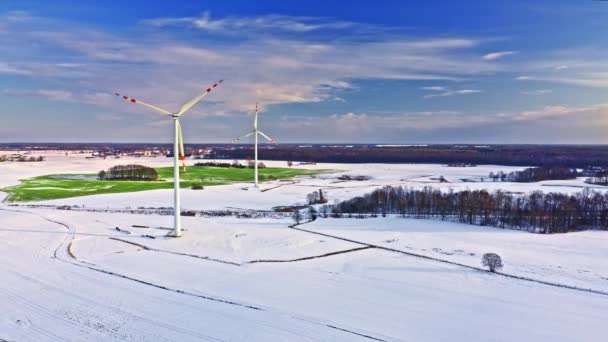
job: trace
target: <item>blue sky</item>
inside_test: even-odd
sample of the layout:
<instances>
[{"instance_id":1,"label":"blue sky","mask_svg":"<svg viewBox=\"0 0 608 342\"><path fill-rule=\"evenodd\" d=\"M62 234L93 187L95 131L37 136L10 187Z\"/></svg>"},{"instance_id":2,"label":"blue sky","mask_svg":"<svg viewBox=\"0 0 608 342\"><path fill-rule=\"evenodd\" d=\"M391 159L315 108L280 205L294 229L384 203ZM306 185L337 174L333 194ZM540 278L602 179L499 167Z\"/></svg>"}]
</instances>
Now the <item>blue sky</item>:
<instances>
[{"instance_id":1,"label":"blue sky","mask_svg":"<svg viewBox=\"0 0 608 342\"><path fill-rule=\"evenodd\" d=\"M250 128L254 104L259 101L263 109L260 124L264 131L281 142L474 143L608 143L608 1L350 1L226 1L176 1L168 2L130 1L0 1L0 101L0 141L169 142L171 138L170 120L113 97L115 90L173 111L219 78L226 81L182 119L186 142L226 142Z\"/></svg>"}]
</instances>

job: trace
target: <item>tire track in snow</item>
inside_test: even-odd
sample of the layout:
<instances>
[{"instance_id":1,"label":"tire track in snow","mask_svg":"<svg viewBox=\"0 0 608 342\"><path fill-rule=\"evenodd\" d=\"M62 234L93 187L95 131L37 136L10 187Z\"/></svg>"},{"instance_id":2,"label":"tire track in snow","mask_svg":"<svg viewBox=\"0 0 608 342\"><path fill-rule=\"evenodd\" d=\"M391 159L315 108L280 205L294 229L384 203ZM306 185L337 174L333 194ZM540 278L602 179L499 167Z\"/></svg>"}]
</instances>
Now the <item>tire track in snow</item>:
<instances>
[{"instance_id":1,"label":"tire track in snow","mask_svg":"<svg viewBox=\"0 0 608 342\"><path fill-rule=\"evenodd\" d=\"M99 307L103 307L113 312L129 316L169 330L209 341L221 342L222 340L214 337L201 334L174 326L135 315L122 309L99 303L91 299L61 289L30 277L25 274L12 270L7 270L23 279L40 285L45 288L59 292L70 297L76 298L90 303ZM0 208L0 210L20 212L36 216L49 222L60 225L68 229L68 234L61 244L54 250L54 257L61 261L74 265L98 271L103 272L95 267L81 264L78 261L69 249L75 234L75 229L68 224L48 218L42 215L37 213L19 210L9 210ZM13 295L1 289L0 291L11 297L16 297L30 306L42 311L66 322L70 322L75 325L82 328L97 332L100 332L78 323L67 318L51 312L32 302L27 301L27 299L17 295ZM178 293L186 293L180 290L174 291ZM128 279L129 277L113 274ZM163 288L163 286L157 285L154 287ZM135 281L143 282L133 278L130 278Z\"/></svg>"},{"instance_id":2,"label":"tire track in snow","mask_svg":"<svg viewBox=\"0 0 608 342\"><path fill-rule=\"evenodd\" d=\"M268 263L287 263L311 260L342 254L350 253L373 248L373 246L365 246L344 250L334 251L322 254L292 259L263 259L247 261L240 263L211 258L209 257L191 254L158 249L144 245L138 243L117 238L111 237L109 239L129 244L140 248L144 250L166 253L175 255L184 256L205 260L212 261L235 266L243 266L247 264Z\"/></svg>"},{"instance_id":3,"label":"tire track in snow","mask_svg":"<svg viewBox=\"0 0 608 342\"><path fill-rule=\"evenodd\" d=\"M241 266L241 264L234 262L213 258L205 256L196 255L196 254L185 253L172 251L159 249L143 245L135 242L113 237L110 237L109 239L129 244L143 249L144 250L152 251L170 254L190 257L205 260L226 264L236 266Z\"/></svg>"},{"instance_id":4,"label":"tire track in snow","mask_svg":"<svg viewBox=\"0 0 608 342\"><path fill-rule=\"evenodd\" d=\"M292 225L287 228L308 233L336 239L365 246L402 254L409 256L457 266L482 272L519 280L541 284L560 288L573 290L607 296L608 296L608 292L593 289L585 288L564 284L551 282L500 272L491 272L485 269L452 261L406 251L397 249L355 240L343 237L300 228L296 228L296 225Z\"/></svg>"},{"instance_id":5,"label":"tire track in snow","mask_svg":"<svg viewBox=\"0 0 608 342\"><path fill-rule=\"evenodd\" d=\"M294 259L288 259L284 260L278 259L273 259L263 260L265 259L258 260L254 260L245 262L244 264L269 263L286 263L303 261L323 258L336 255L350 253L369 249L376 248L373 246L362 246L364 247L359 247L346 250L336 251L327 253L320 255L303 257Z\"/></svg>"},{"instance_id":6,"label":"tire track in snow","mask_svg":"<svg viewBox=\"0 0 608 342\"><path fill-rule=\"evenodd\" d=\"M118 273L103 269L92 264L86 264L78 260L71 250L71 246L75 235L75 229L68 224L48 218L38 213L21 210L13 210L0 208L0 210L18 212L33 215L52 223L60 225L68 229L68 233L63 242L57 248L54 252L54 256L57 260L105 274L132 281L145 285L180 294L221 303L237 306L253 310L262 311L270 311L259 306L251 305L205 295L194 293L179 289L175 289ZM326 322L316 322L315 324L361 337L378 341L387 341L372 336L360 333ZM88 298L65 292L65 294L74 296L91 302L95 305L106 306ZM352 251L353 250L327 253L325 257ZM209 339L202 335L197 337L208 340L215 341L223 341L212 337ZM170 252L174 254L193 257L197 257L186 253ZM138 316L133 316L137 319L150 322L154 321ZM374 248L374 246L366 246L355 250L360 250ZM290 317L297 318L298 315L294 313L288 313ZM308 260L322 256L300 258ZM281 314L281 310L270 309L270 310ZM119 312L125 310L111 307ZM123 242L127 242L116 238L112 238ZM59 291L64 291L59 288L54 288ZM170 326L174 328L182 329L174 326ZM80 326L84 328L89 328L82 325ZM290 262L288 261L278 261L281 262ZM206 258L199 256L198 258ZM35 279L29 278L35 281Z\"/></svg>"},{"instance_id":7,"label":"tire track in snow","mask_svg":"<svg viewBox=\"0 0 608 342\"><path fill-rule=\"evenodd\" d=\"M360 333L350 330L338 327L333 325L327 324L326 326L330 328L349 333L357 336L376 341L389 342L386 340L378 338L368 335Z\"/></svg>"},{"instance_id":8,"label":"tire track in snow","mask_svg":"<svg viewBox=\"0 0 608 342\"><path fill-rule=\"evenodd\" d=\"M34 283L46 290L55 292L81 301L108 310L112 313L128 317L145 322L154 326L161 327L171 331L195 337L209 341L220 342L225 340L202 334L186 329L158 321L146 318L132 313L124 309L101 303L80 295L70 292L59 287L54 286L33 278L25 274L15 271L9 270L7 271L27 281ZM75 321L52 312L18 295L13 295L16 297L26 302L27 305L35 307L42 311L66 322L72 322L80 327L88 328L95 332L104 334L105 333L98 330L92 329L84 325L80 325ZM115 334L105 334L114 337L123 337ZM0 292L6 292L0 289Z\"/></svg>"}]
</instances>

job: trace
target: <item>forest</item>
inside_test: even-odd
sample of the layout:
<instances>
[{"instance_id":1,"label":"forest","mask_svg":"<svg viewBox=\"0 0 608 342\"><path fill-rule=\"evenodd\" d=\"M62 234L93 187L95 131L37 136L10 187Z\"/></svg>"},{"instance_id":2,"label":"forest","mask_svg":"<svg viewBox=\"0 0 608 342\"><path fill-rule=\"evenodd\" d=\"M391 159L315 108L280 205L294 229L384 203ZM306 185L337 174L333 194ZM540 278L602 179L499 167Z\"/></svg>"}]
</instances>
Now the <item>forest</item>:
<instances>
[{"instance_id":1,"label":"forest","mask_svg":"<svg viewBox=\"0 0 608 342\"><path fill-rule=\"evenodd\" d=\"M375 190L371 193L329 206L322 207L320 211L323 216L330 215L334 217L352 216L357 217L397 214L404 217L447 220L471 224L523 230L539 233L562 233L586 229L608 229L608 193L595 192L587 189L572 195L536 191L526 195L515 194L499 190L492 193L484 190L444 191L430 187L419 189L396 186L387 186Z\"/></svg>"},{"instance_id":2,"label":"forest","mask_svg":"<svg viewBox=\"0 0 608 342\"><path fill-rule=\"evenodd\" d=\"M545 166L541 167L527 168L521 171L517 171L507 174L501 171L496 173L490 171L489 178L495 181L500 180L500 181L521 182L535 182L547 180L560 180L575 179L578 175L577 169L563 166Z\"/></svg>"},{"instance_id":3,"label":"forest","mask_svg":"<svg viewBox=\"0 0 608 342\"><path fill-rule=\"evenodd\" d=\"M554 145L491 145L483 146L461 145L388 146L384 145L334 145L330 146L322 145L311 145L304 147L296 145L282 144L277 146L260 145L260 153L265 160L285 160L311 162L350 163L418 163L478 165L487 164L515 166L562 166L576 168L585 168L589 166L608 166L608 146ZM253 156L253 148L247 144L227 147L217 146L213 148L208 158L215 159L243 159Z\"/></svg>"},{"instance_id":4,"label":"forest","mask_svg":"<svg viewBox=\"0 0 608 342\"><path fill-rule=\"evenodd\" d=\"M98 173L98 180L117 180L140 181L154 181L159 180L159 176L156 170L153 168L142 165L134 164L130 164L126 165L119 165L112 167L107 170L103 170Z\"/></svg>"}]
</instances>

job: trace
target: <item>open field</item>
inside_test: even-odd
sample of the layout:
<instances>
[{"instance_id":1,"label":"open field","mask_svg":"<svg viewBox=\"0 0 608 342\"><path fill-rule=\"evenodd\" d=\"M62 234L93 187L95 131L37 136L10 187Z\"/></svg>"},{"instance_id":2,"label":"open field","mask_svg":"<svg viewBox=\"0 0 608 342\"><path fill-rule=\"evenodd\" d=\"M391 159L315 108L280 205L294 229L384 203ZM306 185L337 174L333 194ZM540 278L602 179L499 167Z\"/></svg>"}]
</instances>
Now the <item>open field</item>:
<instances>
[{"instance_id":1,"label":"open field","mask_svg":"<svg viewBox=\"0 0 608 342\"><path fill-rule=\"evenodd\" d=\"M484 231L466 226L405 219L397 226L389 219L346 221L323 219L300 228L359 240L355 243L290 229L290 221L278 219L184 218L184 238L164 238L171 216L86 213L45 210L27 210L19 212L0 210L0 253L7 257L0 270L3 282L0 292L0 337L8 341L77 340L99 341L116 340L156 341L433 341L440 340L467 341L601 341L608 304L608 297L600 295L513 279L452 265L367 247L365 243L379 243L399 232L399 243L392 243L395 249L411 247L419 251L436 247L448 251L461 248L460 242L451 244L442 237L434 244L432 233L436 231L452 233L456 240L464 234L467 251L487 251L486 241L504 238L497 230ZM552 258L551 240L544 241L548 248L536 249L538 241L526 239L528 233L512 232L520 240L518 245L507 244L497 251L504 256L506 265L517 267L522 259L513 259L522 247L538 262ZM582 257L572 261L567 256L550 262L575 271ZM583 254L595 247L586 243L593 240L583 238L569 248ZM417 230L427 231L427 238L421 242ZM393 232L379 231L377 227L395 227ZM543 316L543 325L530 324ZM132 234L115 231L115 225ZM543 277L542 271L530 276ZM437 330L437 319L443 323Z\"/></svg>"},{"instance_id":2,"label":"open field","mask_svg":"<svg viewBox=\"0 0 608 342\"><path fill-rule=\"evenodd\" d=\"M161 167L156 169L161 179L160 181L125 181L97 180L95 174L72 174L40 176L22 180L20 185L5 188L0 190L8 193L7 202L25 202L58 199L90 195L121 193L173 188L173 167ZM196 166L188 168L186 173L180 172L180 186L185 189L194 185L209 186L230 184L237 182L247 182L253 178L253 169L224 168L216 167L200 167ZM261 168L259 172L260 181L275 180L295 177L296 176L316 174L322 171L317 171L292 168Z\"/></svg>"},{"instance_id":3,"label":"open field","mask_svg":"<svg viewBox=\"0 0 608 342\"><path fill-rule=\"evenodd\" d=\"M5 261L0 267L0 340L20 341L354 341L603 341L608 299L608 269L602 261L608 237L607 231L589 231L556 235L543 235L433 220L419 220L394 217L367 219L321 219L292 228L293 220L272 214L272 207L302 204L310 191L323 189L331 202L350 198L384 185L431 186L443 189L501 189L524 193L534 190L576 192L585 187L584 179L530 183L491 182L485 179L489 172L518 170L523 168L489 165L470 168L454 168L429 164L324 164L297 166L312 173L323 170L333 171L262 183L261 191L247 191L251 180L238 181L238 177L200 191L182 189L185 210L236 210L271 214L265 217L183 217L183 238L168 238L173 216L155 213L154 208L171 207L172 189L100 194L32 202L0 204L0 253ZM86 160L82 157L51 155L40 165L20 163L1 165L0 187L19 185L19 179L54 174L85 174L117 164L126 164L126 160ZM504 276L479 270L481 253L495 252L503 256ZM134 162L161 168L167 159L141 158ZM338 177L345 174L370 176L368 181L343 181ZM153 208L144 214L132 214L130 210L139 207ZM264 162L272 168L284 166L284 162ZM58 206L72 206L72 210L57 210ZM437 182L437 176L444 176L448 183Z\"/></svg>"}]
</instances>

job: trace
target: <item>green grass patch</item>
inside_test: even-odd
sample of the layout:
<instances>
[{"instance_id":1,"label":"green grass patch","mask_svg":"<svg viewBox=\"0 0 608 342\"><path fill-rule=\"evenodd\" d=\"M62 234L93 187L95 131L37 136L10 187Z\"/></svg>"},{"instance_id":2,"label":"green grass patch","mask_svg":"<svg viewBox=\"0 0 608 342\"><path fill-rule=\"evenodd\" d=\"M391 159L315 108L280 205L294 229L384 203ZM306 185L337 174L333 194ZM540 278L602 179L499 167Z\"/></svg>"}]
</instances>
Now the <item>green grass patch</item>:
<instances>
[{"instance_id":1,"label":"green grass patch","mask_svg":"<svg viewBox=\"0 0 608 342\"><path fill-rule=\"evenodd\" d=\"M25 202L58 199L90 195L131 192L173 188L173 167L162 167L156 169L161 179L160 181L98 181L95 174L46 175L22 180L20 185L0 189L0 191L7 192L8 196L4 201L13 202ZM246 169L211 167L199 167L193 166L187 168L187 173L180 172L180 188L189 188L193 185L211 186L253 181L253 169ZM271 180L291 178L297 176L317 174L328 170L309 170L293 168L264 168L259 170L259 178L261 182Z\"/></svg>"}]
</instances>

